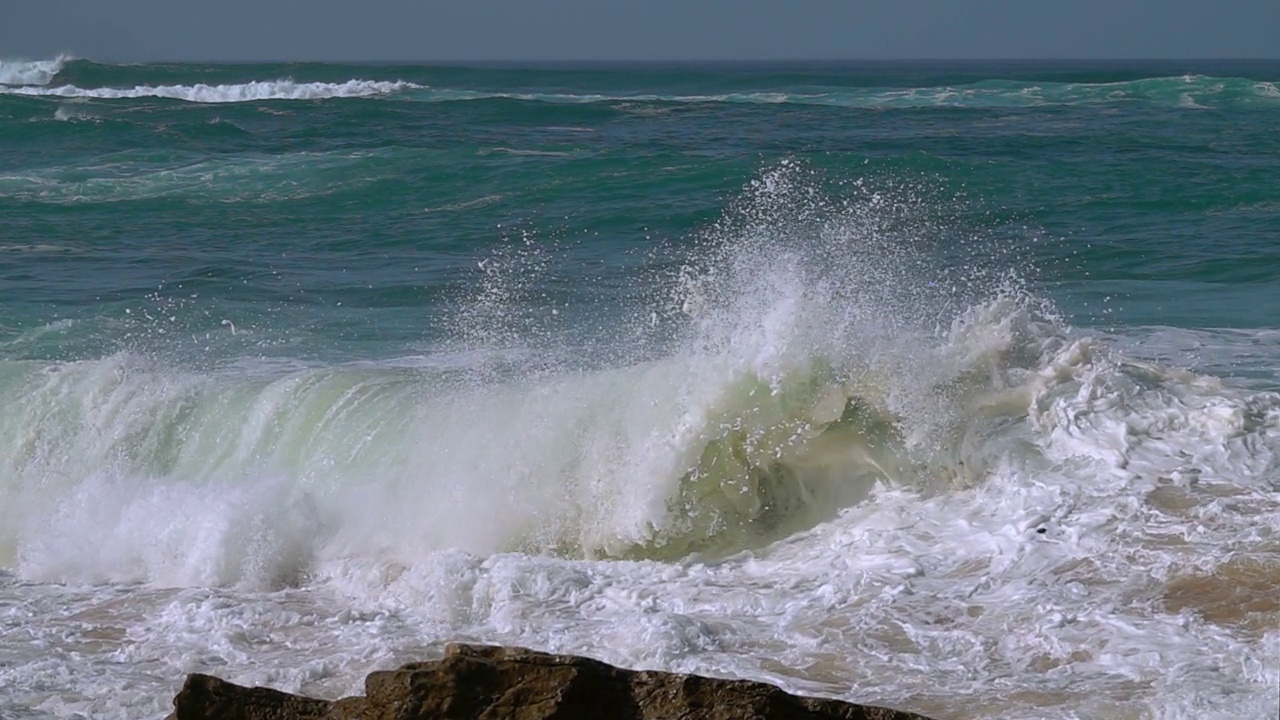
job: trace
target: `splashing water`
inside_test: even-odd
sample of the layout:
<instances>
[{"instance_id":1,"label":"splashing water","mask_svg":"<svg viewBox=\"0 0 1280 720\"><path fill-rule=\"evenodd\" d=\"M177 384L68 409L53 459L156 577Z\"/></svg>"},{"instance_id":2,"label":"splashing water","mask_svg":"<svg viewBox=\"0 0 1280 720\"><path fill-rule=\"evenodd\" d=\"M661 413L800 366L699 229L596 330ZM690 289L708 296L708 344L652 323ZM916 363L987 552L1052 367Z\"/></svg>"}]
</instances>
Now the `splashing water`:
<instances>
[{"instance_id":1,"label":"splashing water","mask_svg":"<svg viewBox=\"0 0 1280 720\"><path fill-rule=\"evenodd\" d=\"M104 660L176 675L196 657L223 664L235 679L333 695L352 690L365 670L434 652L442 640L480 640L591 654L619 664L768 679L792 689L957 716L955 697L975 716L1173 716L1192 706L1206 713L1265 711L1280 668L1279 608L1270 589L1280 577L1279 395L1124 357L1096 337L1072 330L1011 272L947 232L912 189L869 182L831 186L800 164L786 162L761 174L718 222L693 241L681 264L601 336L566 326L578 313L532 313L529 297L555 263L533 239L482 262L480 283L453 319L453 345L432 356L353 364L198 368L132 351L77 362L0 362L0 550L23 641L44 643L53 665L0 655L0 679L47 712L119 715L146 702L86 683L82 699L43 692L40 680L73 653L93 652L104 632L122 644ZM69 608L52 621L21 625L57 602Z\"/></svg>"}]
</instances>

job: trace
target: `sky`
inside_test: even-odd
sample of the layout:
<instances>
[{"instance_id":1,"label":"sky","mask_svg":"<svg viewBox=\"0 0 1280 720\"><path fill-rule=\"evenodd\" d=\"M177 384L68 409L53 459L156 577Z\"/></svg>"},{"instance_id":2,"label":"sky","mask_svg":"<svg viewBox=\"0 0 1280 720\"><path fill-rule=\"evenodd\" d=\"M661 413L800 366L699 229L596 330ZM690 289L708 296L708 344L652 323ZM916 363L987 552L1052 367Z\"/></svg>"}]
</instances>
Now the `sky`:
<instances>
[{"instance_id":1,"label":"sky","mask_svg":"<svg viewBox=\"0 0 1280 720\"><path fill-rule=\"evenodd\" d=\"M65 53L106 61L385 60L715 60L956 58L1280 58L1280 0L216 0L11 0L0 13L0 58L43 58Z\"/></svg>"}]
</instances>

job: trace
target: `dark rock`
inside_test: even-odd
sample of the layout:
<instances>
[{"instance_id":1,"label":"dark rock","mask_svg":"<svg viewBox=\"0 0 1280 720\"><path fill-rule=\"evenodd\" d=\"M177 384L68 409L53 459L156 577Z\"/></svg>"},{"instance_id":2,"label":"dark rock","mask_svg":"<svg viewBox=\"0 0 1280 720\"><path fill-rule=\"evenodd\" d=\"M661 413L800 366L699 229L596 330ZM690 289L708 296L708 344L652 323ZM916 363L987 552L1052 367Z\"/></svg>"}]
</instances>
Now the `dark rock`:
<instances>
[{"instance_id":1,"label":"dark rock","mask_svg":"<svg viewBox=\"0 0 1280 720\"><path fill-rule=\"evenodd\" d=\"M172 718L203 718L271 720L307 720L325 718L334 703L294 695L267 688L247 688L227 682L215 677L201 674L190 674L174 701L175 711Z\"/></svg>"},{"instance_id":2,"label":"dark rock","mask_svg":"<svg viewBox=\"0 0 1280 720\"><path fill-rule=\"evenodd\" d=\"M726 680L662 672L624 670L587 658L546 654L518 648L450 645L441 661L413 663L394 671L374 672L366 678L366 695L332 702L300 697L269 689L241 687L207 675L191 674L174 701L176 720L741 720L828 720L928 720L916 714L830 700L796 697L768 684L739 680Z\"/></svg>"}]
</instances>

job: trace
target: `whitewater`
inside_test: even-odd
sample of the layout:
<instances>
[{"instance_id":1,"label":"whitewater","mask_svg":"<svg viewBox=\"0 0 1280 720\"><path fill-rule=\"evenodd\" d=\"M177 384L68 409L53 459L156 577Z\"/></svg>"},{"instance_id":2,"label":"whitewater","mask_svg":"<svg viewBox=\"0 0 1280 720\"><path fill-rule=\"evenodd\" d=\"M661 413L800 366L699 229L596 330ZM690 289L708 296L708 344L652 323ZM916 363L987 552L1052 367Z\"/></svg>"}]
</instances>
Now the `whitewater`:
<instances>
[{"instance_id":1,"label":"whitewater","mask_svg":"<svg viewBox=\"0 0 1280 720\"><path fill-rule=\"evenodd\" d=\"M446 641L497 643L592 656L618 665L767 680L795 692L887 705L942 718L1272 717L1280 684L1280 336L1266 324L1225 327L1179 320L1115 323L1108 294L1101 322L1076 321L1043 265L1054 243L1003 220L958 237L959 211L939 198L937 178L860 157L844 166L794 153L732 166L743 181L718 185L700 175L703 160L662 156L646 176L689 168L665 203L693 191L712 198L663 241L612 249L600 239L483 212L595 202L594 233L622 233L607 218L639 212L645 240L662 221L646 177L626 175L636 205L609 206L607 171L624 173L635 146L612 165L562 139L610 132L610 123L672 123L666 114L542 117L546 144L522 144L546 94L631 98L647 94L576 86L457 104L529 102L499 139L493 107L432 123L490 123L480 150L339 144L294 147L303 132L265 111L338 115L351 103L376 102L414 113L439 78L220 82L81 87L57 82L65 60L4 65L3 89L55 139L160 112L160 138L191 108L99 108L94 122L66 123L65 98L248 103L230 135L200 115L166 156L104 145L91 162L58 157L0 169L0 209L33 228L0 246L0 464L0 717L160 718L187 671L328 698L359 692L367 672L438 655ZM100 248L49 229L78 215L140 234ZM442 156L462 165L457 195L420 189L410 170ZM91 257L159 270L97 281L68 269ZM857 91L883 98L944 94L933 87ZM388 343L382 334L387 313L415 329ZM426 253L413 243L443 227L455 234ZM773 92L709 84L696 97ZM244 139L278 131L288 138L269 150ZM1156 113L1180 111L1172 79ZM336 275L386 262L346 286ZM255 222L275 222L269 235L238 236ZM191 247L181 240L192 226L213 228ZM1083 249L1064 258L1105 272ZM753 114L784 103L737 103ZM968 82L989 89L1044 83ZM189 137L227 148L199 153Z\"/></svg>"}]
</instances>

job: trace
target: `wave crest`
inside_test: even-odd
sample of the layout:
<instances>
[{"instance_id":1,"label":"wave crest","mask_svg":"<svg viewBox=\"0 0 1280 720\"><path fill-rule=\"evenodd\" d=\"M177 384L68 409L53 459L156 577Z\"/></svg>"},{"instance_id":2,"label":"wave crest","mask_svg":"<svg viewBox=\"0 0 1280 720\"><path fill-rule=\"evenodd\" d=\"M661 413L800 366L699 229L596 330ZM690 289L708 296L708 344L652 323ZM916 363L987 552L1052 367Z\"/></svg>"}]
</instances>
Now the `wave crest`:
<instances>
[{"instance_id":1,"label":"wave crest","mask_svg":"<svg viewBox=\"0 0 1280 720\"><path fill-rule=\"evenodd\" d=\"M883 482L925 489L982 482L986 468L1005 448L992 439L1030 403L1025 386L1060 338L1060 327L1036 308L1034 299L969 262L961 277L937 267L936 222L908 190L850 186L833 193L795 162L762 174L719 223L691 242L682 272L644 287L631 338L585 338L584 360L563 359L563 332L524 324L523 289L555 265L510 254L486 261L475 299L462 303L454 322L469 365L462 373L384 363L254 373L183 369L129 353L69 364L1 363L0 396L11 409L0 423L0 545L11 544L24 575L138 577L179 584L258 578L234 528L253 527L270 550L271 578L296 576L292 563L357 558L409 565L442 548L620 557L678 558L694 553L720 555L764 544L833 517ZM277 530L246 486L278 488L268 503L311 508L290 525L314 529L301 551L292 529ZM172 555L148 539L160 536L168 549L186 544L208 557L180 567L155 559Z\"/></svg>"},{"instance_id":2,"label":"wave crest","mask_svg":"<svg viewBox=\"0 0 1280 720\"><path fill-rule=\"evenodd\" d=\"M30 61L0 60L0 86L41 86L49 84L68 62L75 59L68 55L60 55L52 60Z\"/></svg>"},{"instance_id":3,"label":"wave crest","mask_svg":"<svg viewBox=\"0 0 1280 720\"><path fill-rule=\"evenodd\" d=\"M156 86L143 85L130 88L84 88L72 85L49 87L27 86L0 88L0 94L46 97L112 99L147 98L163 98L210 104L276 100L309 100L379 96L423 87L406 81L378 81L354 79L341 83L314 82L303 83L282 79L270 81L255 81L238 84L210 85L204 84Z\"/></svg>"}]
</instances>

